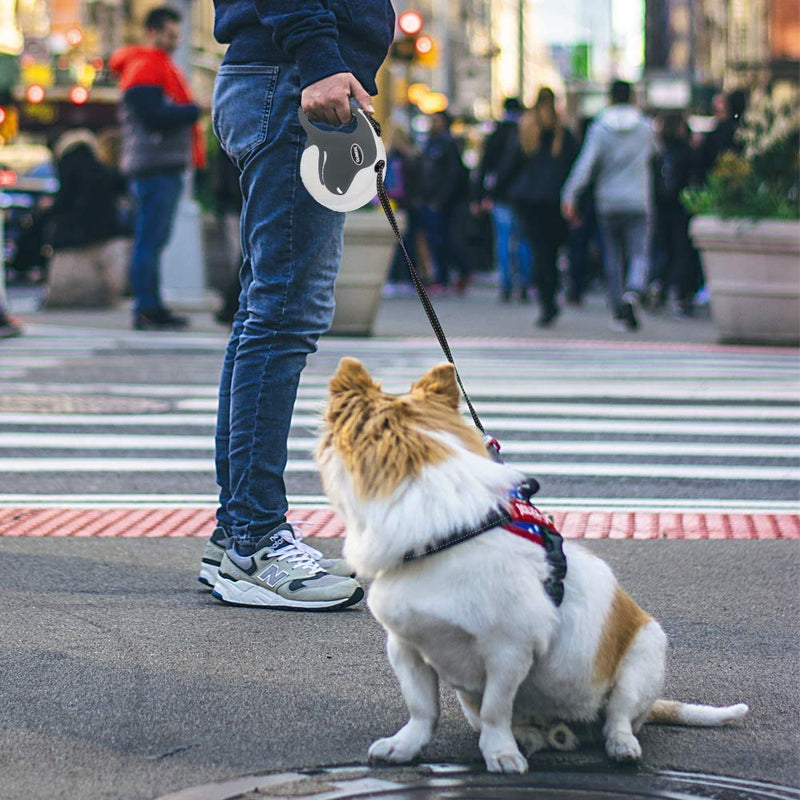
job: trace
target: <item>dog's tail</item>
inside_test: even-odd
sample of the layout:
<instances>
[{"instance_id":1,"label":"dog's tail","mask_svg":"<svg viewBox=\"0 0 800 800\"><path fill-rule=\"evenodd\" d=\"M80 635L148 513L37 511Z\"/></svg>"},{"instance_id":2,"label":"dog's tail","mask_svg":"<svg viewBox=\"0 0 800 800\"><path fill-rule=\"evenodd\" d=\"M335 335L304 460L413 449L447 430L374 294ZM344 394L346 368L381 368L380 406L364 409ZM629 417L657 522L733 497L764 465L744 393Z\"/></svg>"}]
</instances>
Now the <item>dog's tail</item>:
<instances>
[{"instance_id":1,"label":"dog's tail","mask_svg":"<svg viewBox=\"0 0 800 800\"><path fill-rule=\"evenodd\" d=\"M657 700L650 709L646 722L651 723L709 727L726 725L745 716L749 710L747 705L743 703L722 707L686 703L678 701Z\"/></svg>"}]
</instances>

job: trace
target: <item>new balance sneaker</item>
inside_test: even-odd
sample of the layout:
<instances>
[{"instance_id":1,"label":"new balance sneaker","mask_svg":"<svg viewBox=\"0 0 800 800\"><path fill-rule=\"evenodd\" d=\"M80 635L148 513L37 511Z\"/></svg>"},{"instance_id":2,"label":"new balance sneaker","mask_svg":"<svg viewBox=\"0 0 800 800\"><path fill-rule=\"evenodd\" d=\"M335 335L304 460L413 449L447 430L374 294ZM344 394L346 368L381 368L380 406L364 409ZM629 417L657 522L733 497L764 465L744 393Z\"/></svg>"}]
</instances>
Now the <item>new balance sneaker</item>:
<instances>
[{"instance_id":1,"label":"new balance sneaker","mask_svg":"<svg viewBox=\"0 0 800 800\"><path fill-rule=\"evenodd\" d=\"M217 525L205 546L202 557L198 581L210 589L214 587L217 579L219 568L226 550L233 547L234 539L223 526ZM334 576L356 578L355 572L344 558L325 558L321 552L304 543L303 545L324 571ZM303 538L299 533L295 533L295 538L301 542Z\"/></svg>"},{"instance_id":2,"label":"new balance sneaker","mask_svg":"<svg viewBox=\"0 0 800 800\"><path fill-rule=\"evenodd\" d=\"M223 602L239 605L291 609L322 610L340 609L355 604L363 598L365 592L354 579L330 574L321 568L314 555L316 551L296 538L292 526L284 522L261 539L254 554L250 556L241 556L233 548L226 550L218 569L218 576L212 594Z\"/></svg>"},{"instance_id":3,"label":"new balance sneaker","mask_svg":"<svg viewBox=\"0 0 800 800\"><path fill-rule=\"evenodd\" d=\"M212 589L216 582L220 565L226 549L233 546L233 539L223 526L217 525L210 538L206 543L202 557L198 581Z\"/></svg>"}]
</instances>

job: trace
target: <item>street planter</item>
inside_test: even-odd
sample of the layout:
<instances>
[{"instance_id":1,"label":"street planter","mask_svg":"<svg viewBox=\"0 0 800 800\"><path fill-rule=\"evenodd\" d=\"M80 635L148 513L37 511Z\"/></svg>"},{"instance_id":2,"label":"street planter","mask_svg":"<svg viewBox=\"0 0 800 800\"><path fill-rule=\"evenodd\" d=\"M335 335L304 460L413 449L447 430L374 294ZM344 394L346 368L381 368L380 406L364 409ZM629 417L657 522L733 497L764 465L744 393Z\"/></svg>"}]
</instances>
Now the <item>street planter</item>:
<instances>
[{"instance_id":1,"label":"street planter","mask_svg":"<svg viewBox=\"0 0 800 800\"><path fill-rule=\"evenodd\" d=\"M729 219L700 215L692 220L690 232L695 245L701 251L707 286L710 293L711 311L718 341L723 343L800 345L800 225L797 221Z\"/></svg>"},{"instance_id":2,"label":"street planter","mask_svg":"<svg viewBox=\"0 0 800 800\"><path fill-rule=\"evenodd\" d=\"M330 333L336 335L368 336L372 334L381 299L381 292L388 276L396 240L388 221L380 209L348 212L344 230L344 245L342 261L335 285L335 311Z\"/></svg>"}]
</instances>

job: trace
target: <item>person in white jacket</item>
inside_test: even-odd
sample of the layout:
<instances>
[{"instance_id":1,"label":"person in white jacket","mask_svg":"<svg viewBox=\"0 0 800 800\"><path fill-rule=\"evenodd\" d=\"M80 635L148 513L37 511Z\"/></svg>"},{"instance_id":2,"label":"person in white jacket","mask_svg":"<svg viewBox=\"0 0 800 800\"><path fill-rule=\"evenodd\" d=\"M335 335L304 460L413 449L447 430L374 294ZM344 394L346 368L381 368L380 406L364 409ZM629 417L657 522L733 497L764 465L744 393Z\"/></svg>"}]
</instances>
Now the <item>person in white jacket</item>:
<instances>
[{"instance_id":1,"label":"person in white jacket","mask_svg":"<svg viewBox=\"0 0 800 800\"><path fill-rule=\"evenodd\" d=\"M651 161L656 150L656 142L650 120L631 103L633 87L625 81L614 81L610 92L611 106L600 114L589 130L584 144L562 190L562 212L567 220L576 218L575 200L590 185L594 185L595 199L604 248L604 263L608 299L615 327L634 331L639 325L636 310L646 285L649 262L649 247L652 213Z\"/></svg>"}]
</instances>

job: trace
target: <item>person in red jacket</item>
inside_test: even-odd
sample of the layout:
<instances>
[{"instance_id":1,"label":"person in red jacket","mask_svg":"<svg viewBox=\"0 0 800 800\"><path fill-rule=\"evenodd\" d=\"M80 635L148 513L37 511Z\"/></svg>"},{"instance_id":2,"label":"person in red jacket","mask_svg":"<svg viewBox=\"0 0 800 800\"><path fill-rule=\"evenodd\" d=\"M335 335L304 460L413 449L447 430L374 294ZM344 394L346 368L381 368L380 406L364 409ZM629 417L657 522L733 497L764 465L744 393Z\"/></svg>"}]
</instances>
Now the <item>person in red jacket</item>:
<instances>
[{"instance_id":1,"label":"person in red jacket","mask_svg":"<svg viewBox=\"0 0 800 800\"><path fill-rule=\"evenodd\" d=\"M137 201L137 214L130 271L131 285L135 298L133 327L142 330L186 328L189 319L176 315L163 305L160 293L160 257L169 240L187 168L192 164L197 167L204 167L204 154L198 121L200 108L193 100L187 79L171 57L180 40L180 15L168 6L150 10L145 20L147 45L121 48L112 55L109 67L119 75L119 84L123 93L120 111L122 134L121 170L130 179L131 191Z\"/></svg>"}]
</instances>

